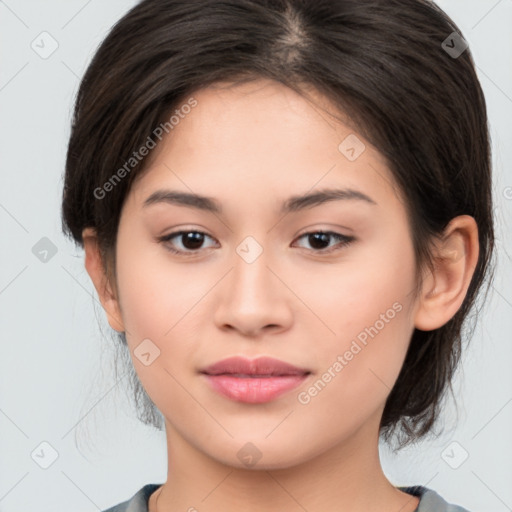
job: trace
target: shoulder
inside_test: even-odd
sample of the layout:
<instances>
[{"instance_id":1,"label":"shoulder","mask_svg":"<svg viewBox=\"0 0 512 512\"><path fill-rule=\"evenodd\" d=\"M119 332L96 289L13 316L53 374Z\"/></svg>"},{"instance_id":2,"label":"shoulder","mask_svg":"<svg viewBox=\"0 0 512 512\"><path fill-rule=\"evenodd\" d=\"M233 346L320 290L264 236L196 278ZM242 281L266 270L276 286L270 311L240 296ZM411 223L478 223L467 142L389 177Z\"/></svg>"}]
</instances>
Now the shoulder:
<instances>
[{"instance_id":1,"label":"shoulder","mask_svg":"<svg viewBox=\"0 0 512 512\"><path fill-rule=\"evenodd\" d=\"M468 510L460 506L448 503L436 492L433 490L423 486L417 485L418 486L402 487L397 487L402 491L421 498L417 510L414 512L469 512Z\"/></svg>"},{"instance_id":2,"label":"shoulder","mask_svg":"<svg viewBox=\"0 0 512 512\"><path fill-rule=\"evenodd\" d=\"M101 512L148 512L148 501L151 494L159 488L163 484L147 484L136 492L132 497L125 501L103 511Z\"/></svg>"}]
</instances>

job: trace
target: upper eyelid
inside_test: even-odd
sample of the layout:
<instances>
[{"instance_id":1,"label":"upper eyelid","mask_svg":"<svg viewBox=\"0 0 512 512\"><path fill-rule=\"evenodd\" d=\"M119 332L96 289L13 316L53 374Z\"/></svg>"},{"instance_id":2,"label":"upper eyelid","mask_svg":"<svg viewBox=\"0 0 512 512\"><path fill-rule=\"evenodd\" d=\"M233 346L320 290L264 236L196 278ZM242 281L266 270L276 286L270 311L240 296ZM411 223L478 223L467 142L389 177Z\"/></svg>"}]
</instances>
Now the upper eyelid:
<instances>
[{"instance_id":1,"label":"upper eyelid","mask_svg":"<svg viewBox=\"0 0 512 512\"><path fill-rule=\"evenodd\" d=\"M176 231L161 236L160 238L171 238L177 236L181 234L193 232L205 235L213 239L216 238L201 229L189 228L183 228ZM299 234L294 238L299 238L303 236L309 234L320 233L330 234L347 237L348 238L353 237L352 235L340 233L331 229L316 228L318 229L310 229Z\"/></svg>"},{"instance_id":2,"label":"upper eyelid","mask_svg":"<svg viewBox=\"0 0 512 512\"><path fill-rule=\"evenodd\" d=\"M294 241L302 238L307 235L313 234L320 233L328 234L339 239L341 239L341 243L350 241L355 241L356 237L352 235L344 234L333 230L327 229L317 228L319 229L310 229L299 234L294 238ZM206 232L200 229L182 228L182 229L169 233L160 237L160 241L161 240L168 242L172 239L181 235L192 232L202 234L219 243L214 237L210 235ZM182 252L189 252L191 253L200 251L198 250L196 251L190 250L186 250Z\"/></svg>"},{"instance_id":3,"label":"upper eyelid","mask_svg":"<svg viewBox=\"0 0 512 512\"><path fill-rule=\"evenodd\" d=\"M215 240L215 238L206 232L199 229L190 229L184 228L186 229L181 229L177 231L171 232L167 234L160 237L160 239L170 239L186 233L190 233L190 232L202 234L214 240Z\"/></svg>"}]
</instances>

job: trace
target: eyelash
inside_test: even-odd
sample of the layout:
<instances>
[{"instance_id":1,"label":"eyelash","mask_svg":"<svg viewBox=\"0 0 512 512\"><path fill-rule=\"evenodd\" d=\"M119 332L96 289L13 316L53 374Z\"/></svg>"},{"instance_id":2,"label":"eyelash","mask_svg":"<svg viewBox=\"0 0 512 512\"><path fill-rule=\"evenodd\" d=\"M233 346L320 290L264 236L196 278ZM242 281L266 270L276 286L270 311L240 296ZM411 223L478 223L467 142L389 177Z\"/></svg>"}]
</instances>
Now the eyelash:
<instances>
[{"instance_id":1,"label":"eyelash","mask_svg":"<svg viewBox=\"0 0 512 512\"><path fill-rule=\"evenodd\" d=\"M328 249L312 250L312 252L323 255L332 253L338 251L352 243L356 237L343 235L332 231L327 231L319 230L304 233L297 238L300 239L309 235L318 234L330 235L339 240L338 244ZM167 244L172 239L184 234L193 233L204 235L211 238L207 233L197 230L180 230L157 238L159 242L164 244L165 248L171 253L186 257L193 256L201 249L184 251L174 249Z\"/></svg>"}]
</instances>

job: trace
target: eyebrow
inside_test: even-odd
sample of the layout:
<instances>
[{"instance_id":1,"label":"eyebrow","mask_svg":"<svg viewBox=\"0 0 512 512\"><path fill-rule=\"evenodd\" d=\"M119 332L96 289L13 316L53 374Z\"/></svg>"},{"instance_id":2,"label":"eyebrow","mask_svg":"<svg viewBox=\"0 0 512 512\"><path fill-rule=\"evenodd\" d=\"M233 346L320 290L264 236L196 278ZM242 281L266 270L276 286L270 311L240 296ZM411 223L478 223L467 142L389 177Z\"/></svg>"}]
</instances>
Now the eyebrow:
<instances>
[{"instance_id":1,"label":"eyebrow","mask_svg":"<svg viewBox=\"0 0 512 512\"><path fill-rule=\"evenodd\" d=\"M375 201L367 195L359 191L348 188L343 189L324 189L315 191L315 192L292 196L282 203L280 213L285 214L302 210L307 208L311 208L325 203L329 201L340 200L353 200L362 201L372 205L378 205ZM208 212L222 214L223 209L220 203L213 198L193 193L178 191L160 189L154 192L143 202L143 209L153 204L162 203L172 204L191 207Z\"/></svg>"}]
</instances>

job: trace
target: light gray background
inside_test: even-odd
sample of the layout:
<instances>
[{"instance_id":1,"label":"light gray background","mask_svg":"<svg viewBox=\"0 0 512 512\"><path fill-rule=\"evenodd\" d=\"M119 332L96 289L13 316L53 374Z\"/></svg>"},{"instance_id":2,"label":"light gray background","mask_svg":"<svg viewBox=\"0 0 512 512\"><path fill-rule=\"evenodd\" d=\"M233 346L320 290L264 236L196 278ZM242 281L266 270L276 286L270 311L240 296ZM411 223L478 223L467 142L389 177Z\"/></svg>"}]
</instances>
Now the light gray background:
<instances>
[{"instance_id":1,"label":"light gray background","mask_svg":"<svg viewBox=\"0 0 512 512\"><path fill-rule=\"evenodd\" d=\"M94 52L111 27L135 2L126 0L8 1L0 3L0 49L1 163L0 211L1 233L0 292L1 323L0 394L0 511L97 511L129 498L144 484L165 482L167 466L164 434L138 423L123 390L127 384L114 378L109 328L83 264L83 253L66 240L60 232L60 205L63 169L73 101L80 79ZM444 0L438 2L458 24L473 53L487 100L493 141L494 191L497 226L498 273L455 383L459 417L451 400L444 415L445 433L435 441L427 441L394 457L382 446L383 469L396 485L423 484L436 490L449 501L465 506L472 512L503 512L512 510L512 326L511 255L512 173L512 0ZM30 46L39 42L45 30L59 43L56 51L44 60ZM31 250L42 237L50 238L58 252L44 264ZM39 465L51 462L52 450L41 442L48 442L59 457L45 470Z\"/></svg>"}]
</instances>

